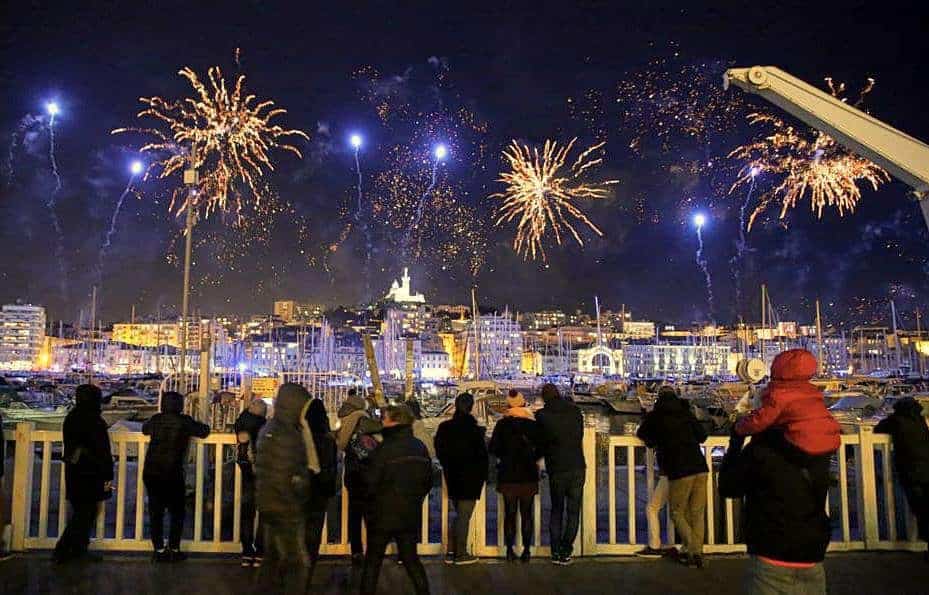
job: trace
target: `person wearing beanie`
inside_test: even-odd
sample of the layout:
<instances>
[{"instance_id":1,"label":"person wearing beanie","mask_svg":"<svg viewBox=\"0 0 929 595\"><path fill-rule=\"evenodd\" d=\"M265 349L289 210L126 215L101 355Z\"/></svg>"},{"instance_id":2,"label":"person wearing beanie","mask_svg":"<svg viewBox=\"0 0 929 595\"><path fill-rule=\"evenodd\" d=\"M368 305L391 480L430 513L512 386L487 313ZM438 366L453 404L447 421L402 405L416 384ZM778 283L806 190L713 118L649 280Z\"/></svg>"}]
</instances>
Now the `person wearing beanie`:
<instances>
[{"instance_id":1,"label":"person wearing beanie","mask_svg":"<svg viewBox=\"0 0 929 595\"><path fill-rule=\"evenodd\" d=\"M542 450L549 479L552 506L549 526L553 563L559 565L571 565L574 544L580 525L580 513L586 476L586 465L583 452L583 416L577 405L561 396L556 386L549 383L542 387L543 408L536 416L540 426L542 441Z\"/></svg>"},{"instance_id":2,"label":"person wearing beanie","mask_svg":"<svg viewBox=\"0 0 929 595\"><path fill-rule=\"evenodd\" d=\"M89 536L94 525L100 503L110 496L113 477L113 462L107 425L102 416L102 394L100 388L90 383L76 387L75 404L65 418L62 429L63 439L63 458L65 465L65 495L72 508L71 516L55 547L54 556L55 563L62 563L81 558L98 558L88 554Z\"/></svg>"},{"instance_id":3,"label":"person wearing beanie","mask_svg":"<svg viewBox=\"0 0 929 595\"><path fill-rule=\"evenodd\" d=\"M480 426L472 414L475 399L469 392L458 394L455 403L455 412L452 418L439 424L435 436L435 447L446 481L448 497L455 509L456 517L453 525L447 561L459 565L475 563L478 559L468 553L468 539L471 517L488 475L488 452L486 442L486 428Z\"/></svg>"},{"instance_id":4,"label":"person wearing beanie","mask_svg":"<svg viewBox=\"0 0 929 595\"><path fill-rule=\"evenodd\" d=\"M234 428L237 438L237 464L241 472L240 529L240 541L242 549L241 567L260 567L263 559L263 530L259 522L256 530L256 490L255 461L259 433L266 423L267 405L261 398L254 398L236 420Z\"/></svg>"},{"instance_id":5,"label":"person wearing beanie","mask_svg":"<svg viewBox=\"0 0 929 595\"><path fill-rule=\"evenodd\" d=\"M154 415L142 425L142 434L152 437L146 455L143 473L143 479L148 498L154 562L182 561L187 557L179 550L186 509L186 489L184 463L191 437L204 438L210 434L210 426L196 421L188 415L183 414L184 397L176 392L164 392L161 401L161 413ZM167 550L164 541L164 522L166 510L170 515L170 528Z\"/></svg>"},{"instance_id":6,"label":"person wearing beanie","mask_svg":"<svg viewBox=\"0 0 929 595\"><path fill-rule=\"evenodd\" d=\"M704 518L706 507L706 487L708 468L700 445L708 436L686 403L679 398L675 389L669 385L659 389L658 398L652 411L645 415L636 435L650 448L655 449L659 467L667 475L669 482L669 498L672 520L687 553L678 559L685 565L702 568L704 563L702 555L705 529Z\"/></svg>"},{"instance_id":7,"label":"person wearing beanie","mask_svg":"<svg viewBox=\"0 0 929 595\"><path fill-rule=\"evenodd\" d=\"M515 545L516 537L516 514L520 516L523 550L521 556L523 563L530 560L534 528L534 498L538 494L540 447L541 439L539 426L526 406L525 399L515 391L510 391L507 401L508 406L503 417L494 427L488 450L497 460L497 490L504 497L504 534L507 561L516 561Z\"/></svg>"}]
</instances>

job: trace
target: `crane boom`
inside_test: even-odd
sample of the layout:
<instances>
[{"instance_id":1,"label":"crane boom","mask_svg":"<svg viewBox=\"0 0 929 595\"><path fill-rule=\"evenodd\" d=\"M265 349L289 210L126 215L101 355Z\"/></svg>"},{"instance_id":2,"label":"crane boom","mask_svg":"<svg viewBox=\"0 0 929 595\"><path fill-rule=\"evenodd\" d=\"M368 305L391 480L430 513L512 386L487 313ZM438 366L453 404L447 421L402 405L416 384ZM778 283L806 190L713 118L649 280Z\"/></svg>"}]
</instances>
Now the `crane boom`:
<instances>
[{"instance_id":1,"label":"crane boom","mask_svg":"<svg viewBox=\"0 0 929 595\"><path fill-rule=\"evenodd\" d=\"M913 188L922 210L927 226L929 226L929 145L916 139L779 69L771 66L756 66L749 68L728 69L724 75L724 89L733 84L748 92L759 95L805 123L829 135L849 150L870 160Z\"/></svg>"}]
</instances>

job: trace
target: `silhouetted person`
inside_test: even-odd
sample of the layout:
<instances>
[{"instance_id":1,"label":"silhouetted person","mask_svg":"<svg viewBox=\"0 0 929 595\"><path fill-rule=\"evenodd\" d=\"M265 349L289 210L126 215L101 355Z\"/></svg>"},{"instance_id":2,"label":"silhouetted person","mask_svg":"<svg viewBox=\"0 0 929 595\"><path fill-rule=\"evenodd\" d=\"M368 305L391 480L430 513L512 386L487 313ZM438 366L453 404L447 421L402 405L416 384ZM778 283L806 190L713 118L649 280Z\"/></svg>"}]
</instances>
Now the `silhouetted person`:
<instances>
[{"instance_id":1,"label":"silhouetted person","mask_svg":"<svg viewBox=\"0 0 929 595\"><path fill-rule=\"evenodd\" d=\"M315 566L323 538L323 530L328 506L338 489L338 449L330 427L328 416L323 401L317 398L310 402L306 417L320 462L320 473L311 476L310 498L307 507L306 545L311 564Z\"/></svg>"},{"instance_id":2,"label":"silhouetted person","mask_svg":"<svg viewBox=\"0 0 929 595\"><path fill-rule=\"evenodd\" d=\"M560 395L556 386L552 384L547 384L542 387L543 408L536 415L542 433L543 443L542 450L549 479L551 499L550 536L552 551L552 562L559 565L571 565L574 544L579 528L584 485L586 477L586 465L583 452L583 416L576 404Z\"/></svg>"},{"instance_id":3,"label":"silhouetted person","mask_svg":"<svg viewBox=\"0 0 929 595\"><path fill-rule=\"evenodd\" d=\"M539 460L541 456L540 444L541 440L540 429L522 394L512 390L506 401L507 405L503 418L496 423L489 445L489 451L497 460L497 491L504 497L504 535L507 561L511 562L517 560L515 551L517 512L520 518L523 550L521 556L523 563L530 560L534 529L534 501L539 489Z\"/></svg>"},{"instance_id":4,"label":"silhouetted person","mask_svg":"<svg viewBox=\"0 0 929 595\"><path fill-rule=\"evenodd\" d=\"M211 432L208 425L198 422L188 415L183 414L184 396L176 392L166 392L162 395L161 404L162 412L151 417L142 425L142 433L151 437L146 455L143 473L143 480L148 497L151 538L154 550L153 560L157 562L180 561L186 559L186 555L179 551L186 511L186 489L184 463L191 437L204 438ZM166 510L171 517L167 550L164 541L164 520Z\"/></svg>"},{"instance_id":5,"label":"silhouetted person","mask_svg":"<svg viewBox=\"0 0 929 595\"><path fill-rule=\"evenodd\" d=\"M364 559L364 550L361 536L362 522L365 516L365 503L367 499L361 479L362 458L368 456L376 445L374 434L381 431L381 423L370 416L367 410L365 398L357 394L356 389L350 389L347 397L338 411L340 425L336 438L339 449L344 452L343 473L343 481L348 494L348 530L353 564L360 565Z\"/></svg>"},{"instance_id":6,"label":"silhouetted person","mask_svg":"<svg viewBox=\"0 0 929 595\"><path fill-rule=\"evenodd\" d=\"M422 504L432 487L432 463L425 445L413 436L412 425L415 418L407 406L390 406L384 411L383 426L383 441L364 463L363 480L372 499L368 502L367 535L368 539L361 584L361 594L368 595L376 593L378 578L388 544L396 540L399 557L418 595L428 594L429 588L426 573L417 553L418 532L422 515Z\"/></svg>"},{"instance_id":7,"label":"silhouetted person","mask_svg":"<svg viewBox=\"0 0 929 595\"><path fill-rule=\"evenodd\" d=\"M453 418L443 422L438 426L435 436L435 450L442 467L446 482L448 497L456 512L448 558L455 564L460 565L474 563L478 559L468 552L468 538L472 513L488 476L488 452L485 439L486 429L478 424L472 414L474 399L470 393L461 393L456 399Z\"/></svg>"},{"instance_id":8,"label":"silhouetted person","mask_svg":"<svg viewBox=\"0 0 929 595\"><path fill-rule=\"evenodd\" d=\"M305 418L310 400L306 389L298 384L286 383L279 388L275 401L273 417L266 425L259 439L256 463L257 489L257 502L265 534L266 563L262 569L264 578L268 576L283 582L283 593L304 593L308 587L309 569L306 551L306 510L310 499L311 475L319 473L320 465L311 432Z\"/></svg>"},{"instance_id":9,"label":"silhouetted person","mask_svg":"<svg viewBox=\"0 0 929 595\"><path fill-rule=\"evenodd\" d=\"M242 549L241 567L261 567L263 558L263 531L260 525L256 528L256 486L255 463L257 452L257 444L259 433L266 423L267 406L262 399L256 398L249 403L248 408L241 413L233 426L237 436L237 463L241 472L240 527L240 541Z\"/></svg>"},{"instance_id":10,"label":"silhouetted person","mask_svg":"<svg viewBox=\"0 0 929 595\"><path fill-rule=\"evenodd\" d=\"M9 511L10 507L8 502L9 496L5 488L4 479L5 453L5 440L2 436L3 419L0 413L0 560L4 560L10 557L9 544L4 542L5 529L9 522Z\"/></svg>"},{"instance_id":11,"label":"silhouetted person","mask_svg":"<svg viewBox=\"0 0 929 595\"><path fill-rule=\"evenodd\" d=\"M66 498L71 504L72 514L55 547L54 560L59 563L83 557L99 558L88 554L89 537L97 515L99 504L110 496L113 477L113 462L107 424L101 415L102 405L102 394L98 386L86 384L77 387L75 395L75 405L66 417L63 426L63 459L65 463L65 486Z\"/></svg>"},{"instance_id":12,"label":"silhouetted person","mask_svg":"<svg viewBox=\"0 0 929 595\"><path fill-rule=\"evenodd\" d=\"M909 506L916 517L920 540L929 540L929 427L927 427L921 404L911 397L904 397L894 403L894 412L875 426L874 433L885 433L891 435L893 443L893 458L895 471L906 495ZM925 558L929 562L929 548Z\"/></svg>"}]
</instances>

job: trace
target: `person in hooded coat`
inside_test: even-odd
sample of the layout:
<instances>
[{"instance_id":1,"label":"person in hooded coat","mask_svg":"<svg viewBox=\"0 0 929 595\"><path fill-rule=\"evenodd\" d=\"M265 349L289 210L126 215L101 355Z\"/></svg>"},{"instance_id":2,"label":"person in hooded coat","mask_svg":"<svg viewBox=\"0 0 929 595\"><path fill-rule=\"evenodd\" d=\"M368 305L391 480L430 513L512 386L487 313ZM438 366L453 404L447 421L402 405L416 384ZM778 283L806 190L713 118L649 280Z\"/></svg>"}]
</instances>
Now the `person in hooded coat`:
<instances>
[{"instance_id":1,"label":"person in hooded coat","mask_svg":"<svg viewBox=\"0 0 929 595\"><path fill-rule=\"evenodd\" d=\"M264 542L268 562L263 567L264 576L282 580L284 593L305 593L309 580L309 569L306 551L305 515L310 499L311 476L320 472L320 465L312 434L306 421L306 414L310 401L309 395L303 386L293 383L284 383L279 389L275 400L273 417L265 426L259 438L256 461L256 498L265 533Z\"/></svg>"},{"instance_id":2,"label":"person in hooded coat","mask_svg":"<svg viewBox=\"0 0 929 595\"><path fill-rule=\"evenodd\" d=\"M256 478L254 469L259 432L266 423L267 406L262 399L256 398L249 403L248 408L239 415L234 425L234 430L237 436L237 464L241 470L240 531L240 541L242 549L241 567L260 567L263 559L263 532L260 522L256 531Z\"/></svg>"},{"instance_id":3,"label":"person in hooded coat","mask_svg":"<svg viewBox=\"0 0 929 595\"><path fill-rule=\"evenodd\" d=\"M659 468L666 472L669 482L669 497L672 520L688 554L678 559L684 564L702 569L705 526L704 521L706 506L706 485L708 474L708 467L700 446L708 436L688 406L678 396L674 387L666 386L661 388L653 410L645 415L637 433L639 438L650 448L655 449Z\"/></svg>"},{"instance_id":4,"label":"person in hooded coat","mask_svg":"<svg viewBox=\"0 0 929 595\"><path fill-rule=\"evenodd\" d=\"M379 574L389 541L396 541L398 556L412 583L416 595L429 595L429 586L426 574L417 552L417 544L421 532L422 506L433 485L432 461L424 444L413 436L412 425L415 418L409 408L403 405L387 407L384 413L383 441L363 464L362 479L371 498L368 509L368 546L365 556L361 582L361 595L372 595L376 593Z\"/></svg>"},{"instance_id":5,"label":"person in hooded coat","mask_svg":"<svg viewBox=\"0 0 929 595\"><path fill-rule=\"evenodd\" d=\"M530 560L534 528L534 501L539 489L539 460L542 456L541 446L542 440L541 431L522 394L512 390L507 399L507 408L502 419L495 424L488 449L497 459L497 491L504 496L504 534L507 561L515 561L516 515L520 515L523 550L521 558L524 563Z\"/></svg>"},{"instance_id":6,"label":"person in hooded coat","mask_svg":"<svg viewBox=\"0 0 929 595\"><path fill-rule=\"evenodd\" d=\"M469 393L458 394L455 403L455 412L452 419L442 422L437 429L434 442L437 456L442 466L446 482L448 497L457 512L453 528L449 557L453 563L460 565L472 563L478 560L468 552L468 537L471 517L476 503L480 496L488 475L488 452L486 442L486 429L478 424L472 413L475 398Z\"/></svg>"},{"instance_id":7,"label":"person in hooded coat","mask_svg":"<svg viewBox=\"0 0 929 595\"><path fill-rule=\"evenodd\" d=\"M315 397L311 402L307 410L306 419L310 429L320 463L320 472L312 476L310 482L310 496L307 508L306 544L311 564L315 565L318 560L327 508L338 490L338 452L336 443L331 431L328 416L323 401Z\"/></svg>"},{"instance_id":8,"label":"person in hooded coat","mask_svg":"<svg viewBox=\"0 0 929 595\"><path fill-rule=\"evenodd\" d=\"M771 365L771 380L761 395L762 406L738 420L735 426L736 433L744 436L757 434L769 428L777 428L782 431L786 440L807 454L813 456L830 455L840 447L840 427L826 407L822 390L808 381L817 373L818 364L813 354L804 349L791 349L777 355Z\"/></svg>"},{"instance_id":9,"label":"person in hooded coat","mask_svg":"<svg viewBox=\"0 0 929 595\"><path fill-rule=\"evenodd\" d=\"M911 397L904 397L894 403L894 412L875 426L874 432L889 434L893 442L893 460L896 473L906 495L908 504L916 517L920 540L929 540L929 431L921 404ZM929 547L927 545L926 560L929 561Z\"/></svg>"},{"instance_id":10,"label":"person in hooded coat","mask_svg":"<svg viewBox=\"0 0 929 595\"><path fill-rule=\"evenodd\" d=\"M349 445L355 435L374 435L382 430L381 424L367 413L367 402L352 388L338 411L340 426L335 438L339 449L344 452L343 479L348 495L348 530L353 564L360 565L365 557L361 534L362 524L365 514L365 503L367 499L361 478L362 470L362 462Z\"/></svg>"},{"instance_id":11,"label":"person in hooded coat","mask_svg":"<svg viewBox=\"0 0 929 595\"><path fill-rule=\"evenodd\" d=\"M155 562L179 561L187 557L179 550L186 510L185 496L186 492L184 462L191 437L204 438L211 432L208 425L198 422L188 415L183 414L184 397L176 392L166 392L162 395L161 404L162 412L153 416L142 425L142 434L152 437L146 455L143 473L143 480L148 497L151 533ZM170 527L167 551L164 542L164 519L166 510L170 515Z\"/></svg>"},{"instance_id":12,"label":"person in hooded coat","mask_svg":"<svg viewBox=\"0 0 929 595\"><path fill-rule=\"evenodd\" d=\"M75 397L75 405L65 418L62 429L64 446L63 457L65 464L65 494L72 507L72 514L55 547L54 560L59 563L88 556L89 536L94 524L100 502L108 498L111 492L110 485L113 479L113 462L107 424L101 415L102 407L102 394L98 386L88 384L77 386Z\"/></svg>"}]
</instances>

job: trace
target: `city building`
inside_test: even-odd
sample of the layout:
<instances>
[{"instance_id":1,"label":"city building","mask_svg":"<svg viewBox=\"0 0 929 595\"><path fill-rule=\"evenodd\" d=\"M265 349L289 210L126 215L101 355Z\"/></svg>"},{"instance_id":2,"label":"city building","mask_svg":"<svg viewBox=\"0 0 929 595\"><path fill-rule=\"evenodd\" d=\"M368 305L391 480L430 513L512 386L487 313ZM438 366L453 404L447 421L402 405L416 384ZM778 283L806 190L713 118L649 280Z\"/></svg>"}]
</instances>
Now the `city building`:
<instances>
[{"instance_id":1,"label":"city building","mask_svg":"<svg viewBox=\"0 0 929 595\"><path fill-rule=\"evenodd\" d=\"M176 322L165 323L117 323L113 325L112 340L118 342L141 347L156 347L166 345L180 348L181 342L180 324ZM192 320L187 329L187 350L200 350L202 338L210 338L214 342L226 342L228 337L225 327L215 320L209 319L202 319L199 323Z\"/></svg>"},{"instance_id":2,"label":"city building","mask_svg":"<svg viewBox=\"0 0 929 595\"><path fill-rule=\"evenodd\" d=\"M622 320L621 334L624 339L629 340L646 340L653 339L656 335L656 326L654 322L646 321L640 321Z\"/></svg>"},{"instance_id":3,"label":"city building","mask_svg":"<svg viewBox=\"0 0 929 595\"><path fill-rule=\"evenodd\" d=\"M320 321L323 317L326 308L320 304L306 303L293 300L274 301L273 312L274 316L278 318L287 324L305 324Z\"/></svg>"},{"instance_id":4,"label":"city building","mask_svg":"<svg viewBox=\"0 0 929 595\"><path fill-rule=\"evenodd\" d=\"M717 344L702 345L696 344L650 344L627 344L622 349L624 371L627 376L634 378L672 378L679 379L726 375L731 374L731 366L730 350L728 346Z\"/></svg>"},{"instance_id":5,"label":"city building","mask_svg":"<svg viewBox=\"0 0 929 595\"><path fill-rule=\"evenodd\" d=\"M44 343L45 335L46 313L44 307L18 303L3 305L0 311L0 370L23 371L30 370L36 367Z\"/></svg>"},{"instance_id":6,"label":"city building","mask_svg":"<svg viewBox=\"0 0 929 595\"><path fill-rule=\"evenodd\" d=\"M385 297L385 301L391 301L399 303L412 303L425 304L426 300L424 295L419 293L413 293L411 286L411 278L408 272L408 268L403 268L403 274L400 280L394 280L389 291Z\"/></svg>"},{"instance_id":7,"label":"city building","mask_svg":"<svg viewBox=\"0 0 929 595\"><path fill-rule=\"evenodd\" d=\"M577 372L586 373L608 375L621 375L624 373L623 358L623 349L613 349L606 345L594 345L590 347L576 350L577 360Z\"/></svg>"},{"instance_id":8,"label":"city building","mask_svg":"<svg viewBox=\"0 0 929 595\"><path fill-rule=\"evenodd\" d=\"M567 324L568 317L563 311L557 310L543 310L535 312L527 312L521 315L523 326L526 330L541 330L563 326Z\"/></svg>"},{"instance_id":9,"label":"city building","mask_svg":"<svg viewBox=\"0 0 929 595\"><path fill-rule=\"evenodd\" d=\"M471 324L466 336L466 368L462 374L476 376L479 366L479 378L486 378L513 376L519 374L522 365L523 351L523 338L518 323L506 312L502 315L480 315L477 326L479 339L476 343L479 349L475 349L474 324Z\"/></svg>"}]
</instances>

